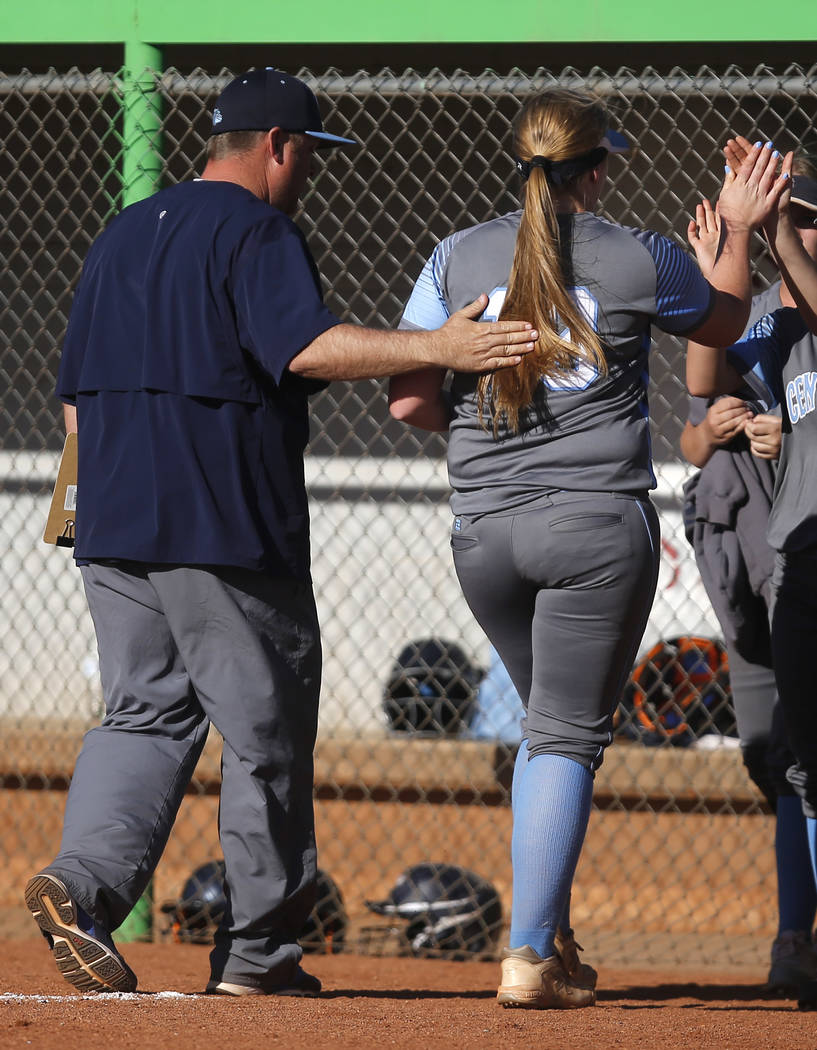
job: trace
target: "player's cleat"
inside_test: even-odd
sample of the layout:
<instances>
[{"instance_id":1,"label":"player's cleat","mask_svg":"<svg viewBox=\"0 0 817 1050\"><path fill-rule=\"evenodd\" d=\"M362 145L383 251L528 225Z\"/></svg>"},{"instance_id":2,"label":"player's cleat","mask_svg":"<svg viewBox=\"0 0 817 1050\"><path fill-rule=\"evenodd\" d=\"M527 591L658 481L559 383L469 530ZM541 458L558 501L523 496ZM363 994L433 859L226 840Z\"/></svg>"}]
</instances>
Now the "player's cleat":
<instances>
[{"instance_id":1,"label":"player's cleat","mask_svg":"<svg viewBox=\"0 0 817 1050\"><path fill-rule=\"evenodd\" d=\"M322 985L319 979L308 973L299 966L292 980L283 986L267 986L261 981L255 982L231 980L229 976L219 979L211 979L206 986L206 994L233 996L252 996L275 995L298 997L315 997L320 993Z\"/></svg>"},{"instance_id":2,"label":"player's cleat","mask_svg":"<svg viewBox=\"0 0 817 1050\"><path fill-rule=\"evenodd\" d=\"M83 992L134 992L137 986L137 979L117 950L108 932L98 925L76 902L60 879L47 873L40 873L30 879L25 888L25 902L49 943L58 968L65 980Z\"/></svg>"},{"instance_id":3,"label":"player's cleat","mask_svg":"<svg viewBox=\"0 0 817 1050\"><path fill-rule=\"evenodd\" d=\"M570 980L559 956L555 955L542 959L529 945L519 948L502 950L501 983L498 989L497 1000L501 1005L538 1009L566 1009L592 1006L595 1002L595 990L579 987Z\"/></svg>"},{"instance_id":4,"label":"player's cleat","mask_svg":"<svg viewBox=\"0 0 817 1050\"><path fill-rule=\"evenodd\" d=\"M578 987L591 990L596 988L598 972L591 966L580 961L578 952L583 950L576 940L572 929L563 932L560 927L556 933L554 946L557 953L560 957L570 981Z\"/></svg>"},{"instance_id":5,"label":"player's cleat","mask_svg":"<svg viewBox=\"0 0 817 1050\"><path fill-rule=\"evenodd\" d=\"M807 932L788 930L782 932L773 943L771 951L771 963L766 986L768 991L780 993L793 999L802 985L817 982L817 954Z\"/></svg>"},{"instance_id":6,"label":"player's cleat","mask_svg":"<svg viewBox=\"0 0 817 1050\"><path fill-rule=\"evenodd\" d=\"M810 1012L817 1011L817 981L809 981L800 985L797 990L797 1003L799 1011Z\"/></svg>"}]
</instances>

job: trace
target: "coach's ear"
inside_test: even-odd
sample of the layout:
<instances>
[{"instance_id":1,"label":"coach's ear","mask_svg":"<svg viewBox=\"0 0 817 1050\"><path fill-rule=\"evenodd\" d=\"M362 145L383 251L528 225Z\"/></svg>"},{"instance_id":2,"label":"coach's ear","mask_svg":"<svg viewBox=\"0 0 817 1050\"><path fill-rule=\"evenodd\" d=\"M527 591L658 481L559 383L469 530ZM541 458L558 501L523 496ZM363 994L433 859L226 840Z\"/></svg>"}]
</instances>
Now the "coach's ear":
<instances>
[{"instance_id":1,"label":"coach's ear","mask_svg":"<svg viewBox=\"0 0 817 1050\"><path fill-rule=\"evenodd\" d=\"M273 160L278 164L284 164L284 144L289 135L277 126L268 131L265 140L265 146L268 157Z\"/></svg>"}]
</instances>

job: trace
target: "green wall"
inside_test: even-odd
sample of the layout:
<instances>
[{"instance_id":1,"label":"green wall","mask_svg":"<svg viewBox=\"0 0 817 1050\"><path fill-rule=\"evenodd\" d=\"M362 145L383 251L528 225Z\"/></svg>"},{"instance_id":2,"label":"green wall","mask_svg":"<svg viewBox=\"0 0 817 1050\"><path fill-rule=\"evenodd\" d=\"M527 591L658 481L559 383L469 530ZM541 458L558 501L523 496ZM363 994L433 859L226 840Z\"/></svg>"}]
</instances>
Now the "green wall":
<instances>
[{"instance_id":1,"label":"green wall","mask_svg":"<svg viewBox=\"0 0 817 1050\"><path fill-rule=\"evenodd\" d=\"M785 7L785 24L769 10L762 17L743 0L687 0L682 4L663 4L656 0L590 0L581 3L549 3L545 0L445 0L412 0L404 5L395 0L312 0L308 3L277 3L272 0L97 0L3 0L0 15L0 42L7 44L32 43L112 43L140 41L160 45L178 43L362 43L481 42L752 41L775 40L817 41L817 1L789 0ZM810 50L803 60L810 63L815 52Z\"/></svg>"}]
</instances>

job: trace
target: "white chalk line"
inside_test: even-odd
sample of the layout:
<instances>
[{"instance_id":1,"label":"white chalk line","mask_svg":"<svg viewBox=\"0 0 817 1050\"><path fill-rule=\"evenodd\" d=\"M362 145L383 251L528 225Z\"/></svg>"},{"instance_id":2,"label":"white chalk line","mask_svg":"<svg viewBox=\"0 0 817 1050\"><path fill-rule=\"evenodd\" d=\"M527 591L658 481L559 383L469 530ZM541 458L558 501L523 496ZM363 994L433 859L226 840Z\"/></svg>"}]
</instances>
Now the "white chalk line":
<instances>
[{"instance_id":1,"label":"white chalk line","mask_svg":"<svg viewBox=\"0 0 817 1050\"><path fill-rule=\"evenodd\" d=\"M80 995L57 995L6 993L0 993L0 1003L59 1003L83 1001L94 1002L99 1004L121 1002L144 1002L158 1000L192 1000L204 997L198 994L188 994L171 991L164 991L156 993L127 993L111 992Z\"/></svg>"}]
</instances>

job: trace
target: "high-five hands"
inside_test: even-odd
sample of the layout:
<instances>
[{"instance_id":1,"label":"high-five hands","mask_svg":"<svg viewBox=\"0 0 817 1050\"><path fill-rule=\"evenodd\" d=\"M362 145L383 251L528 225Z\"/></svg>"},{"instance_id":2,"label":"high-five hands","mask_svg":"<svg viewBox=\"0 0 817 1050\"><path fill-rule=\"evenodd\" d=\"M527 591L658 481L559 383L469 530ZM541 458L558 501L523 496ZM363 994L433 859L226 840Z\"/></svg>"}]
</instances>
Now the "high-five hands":
<instances>
[{"instance_id":1,"label":"high-five hands","mask_svg":"<svg viewBox=\"0 0 817 1050\"><path fill-rule=\"evenodd\" d=\"M724 149L727 162L723 186L717 204L717 212L722 222L730 223L733 228L744 228L755 229L766 224L777 213L783 197L787 201L790 193L793 153L789 153L781 160L781 156L771 142L750 144L746 139L739 137L728 141Z\"/></svg>"}]
</instances>

